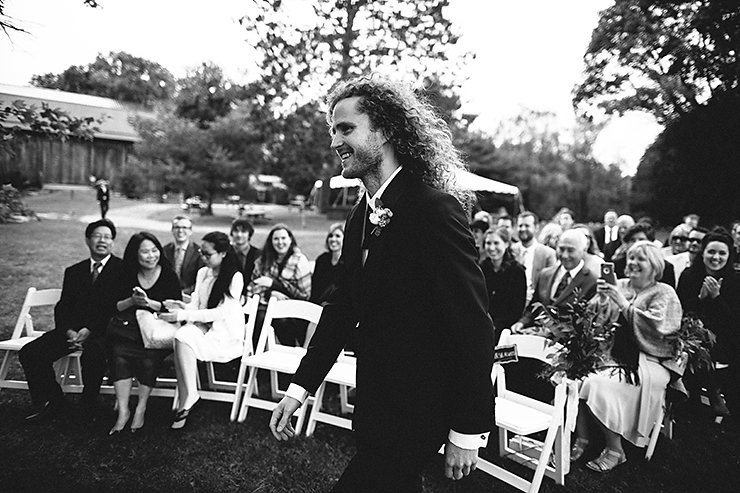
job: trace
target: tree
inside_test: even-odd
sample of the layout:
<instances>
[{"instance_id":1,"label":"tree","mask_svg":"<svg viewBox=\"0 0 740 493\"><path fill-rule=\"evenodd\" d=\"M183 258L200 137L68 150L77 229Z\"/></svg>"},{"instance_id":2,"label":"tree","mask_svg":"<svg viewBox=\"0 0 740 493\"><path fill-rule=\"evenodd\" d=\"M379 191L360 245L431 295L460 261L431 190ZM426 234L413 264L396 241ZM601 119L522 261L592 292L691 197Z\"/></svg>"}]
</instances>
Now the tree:
<instances>
[{"instance_id":1,"label":"tree","mask_svg":"<svg viewBox=\"0 0 740 493\"><path fill-rule=\"evenodd\" d=\"M4 7L5 0L0 0L0 28L10 40L10 35L9 31L13 31L28 34L28 31L18 25L16 19L10 16L5 13L5 5ZM83 0L83 2L87 7L95 8L99 6L98 2L95 0Z\"/></svg>"},{"instance_id":2,"label":"tree","mask_svg":"<svg viewBox=\"0 0 740 493\"><path fill-rule=\"evenodd\" d=\"M707 106L702 106L668 124L653 145L649 147L642 159L633 180L633 210L650 215L665 224L677 224L686 213L698 213L705 224L726 224L740 217L740 201L737 194L740 189L740 167L737 160L740 155L740 91L728 94L721 94L712 99Z\"/></svg>"},{"instance_id":3,"label":"tree","mask_svg":"<svg viewBox=\"0 0 740 493\"><path fill-rule=\"evenodd\" d=\"M174 78L170 72L159 64L124 52L112 52L106 56L99 54L93 62L85 66L71 66L59 74L50 73L32 76L31 84L40 87L111 98L119 101L138 104L152 109L156 102L169 100L173 95L175 88Z\"/></svg>"},{"instance_id":4,"label":"tree","mask_svg":"<svg viewBox=\"0 0 740 493\"><path fill-rule=\"evenodd\" d=\"M737 68L740 64L740 8L736 0L616 0L615 4L601 12L599 21L584 58L586 64L584 80L574 90L574 106L582 115L593 116L596 108L610 114L620 114L632 110L644 110L654 115L659 122L666 123L704 104L716 94L738 88L740 73Z\"/></svg>"},{"instance_id":5,"label":"tree","mask_svg":"<svg viewBox=\"0 0 740 493\"><path fill-rule=\"evenodd\" d=\"M240 99L247 98L255 95L253 88L235 85L225 77L221 68L213 63L203 63L198 68L188 71L186 77L178 81L179 91L175 100L177 115L197 122L200 127L205 128L213 121L228 114Z\"/></svg>"},{"instance_id":6,"label":"tree","mask_svg":"<svg viewBox=\"0 0 740 493\"><path fill-rule=\"evenodd\" d=\"M299 21L284 10L282 0L253 0L253 11L239 21L247 29L250 44L256 49L261 58L262 77L268 102L294 108L323 94L340 79L369 72L381 67L392 70L403 70L419 79L424 75L461 73L456 68L471 54L457 58L454 48L458 38L444 12L449 0L399 0L385 1L363 0L321 0L311 3L312 15L302 15Z\"/></svg>"}]
</instances>

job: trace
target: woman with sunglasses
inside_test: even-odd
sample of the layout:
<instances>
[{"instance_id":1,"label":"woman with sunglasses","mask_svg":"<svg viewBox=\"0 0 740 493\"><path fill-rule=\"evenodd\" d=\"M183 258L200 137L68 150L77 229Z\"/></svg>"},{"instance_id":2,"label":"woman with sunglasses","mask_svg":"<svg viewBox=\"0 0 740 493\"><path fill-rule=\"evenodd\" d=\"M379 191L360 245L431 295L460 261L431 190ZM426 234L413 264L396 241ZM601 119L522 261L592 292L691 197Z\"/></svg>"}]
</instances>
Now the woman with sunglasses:
<instances>
[{"instance_id":1,"label":"woman with sunglasses","mask_svg":"<svg viewBox=\"0 0 740 493\"><path fill-rule=\"evenodd\" d=\"M197 386L197 361L211 361L225 363L240 357L244 341L244 317L240 301L244 281L228 236L221 232L212 232L203 236L200 253L206 265L198 271L195 288L189 304L169 300L164 303L171 312L160 315L160 319L170 322L178 321L186 323L176 333L174 347L178 394L178 405L171 429L182 429L194 406L200 402Z\"/></svg>"}]
</instances>

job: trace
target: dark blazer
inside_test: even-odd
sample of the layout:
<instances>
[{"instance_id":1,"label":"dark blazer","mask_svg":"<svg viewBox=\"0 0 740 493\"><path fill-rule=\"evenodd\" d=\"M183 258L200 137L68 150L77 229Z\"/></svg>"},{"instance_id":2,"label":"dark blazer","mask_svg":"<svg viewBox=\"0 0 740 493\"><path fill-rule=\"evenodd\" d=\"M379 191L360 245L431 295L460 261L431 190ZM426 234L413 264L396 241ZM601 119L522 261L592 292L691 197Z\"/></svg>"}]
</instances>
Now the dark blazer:
<instances>
[{"instance_id":1,"label":"dark blazer","mask_svg":"<svg viewBox=\"0 0 740 493\"><path fill-rule=\"evenodd\" d=\"M248 287L252 279L255 263L261 254L262 250L250 244L250 248L246 256L242 256L242 254L235 249L236 253L236 257L239 262L239 267L244 279L244 284L243 293L246 297Z\"/></svg>"},{"instance_id":2,"label":"dark blazer","mask_svg":"<svg viewBox=\"0 0 740 493\"><path fill-rule=\"evenodd\" d=\"M619 245L620 241L621 240L617 239L612 242L606 242L605 233L606 231L604 226L600 226L602 227L596 229L593 233L596 241L599 248L599 251L604 252L605 250L605 246L612 243Z\"/></svg>"},{"instance_id":3,"label":"dark blazer","mask_svg":"<svg viewBox=\"0 0 740 493\"><path fill-rule=\"evenodd\" d=\"M621 240L616 240L606 245L602 251L604 254L604 261L612 261L614 255L619 247L622 243Z\"/></svg>"},{"instance_id":4,"label":"dark blazer","mask_svg":"<svg viewBox=\"0 0 740 493\"><path fill-rule=\"evenodd\" d=\"M554 306L558 308L563 308L576 299L576 288L580 289L580 298L591 299L596 292L597 273L591 272L585 265L571 281L557 299L551 301L551 295L554 278L561 264L559 263L544 270L543 270L537 282L531 303L519 321L526 327L531 326L534 320L533 304L537 302L549 306Z\"/></svg>"},{"instance_id":5,"label":"dark blazer","mask_svg":"<svg viewBox=\"0 0 740 493\"><path fill-rule=\"evenodd\" d=\"M120 258L111 255L93 285L90 258L86 259L65 269L61 297L54 310L55 328L64 332L70 329L78 330L83 327L87 327L91 332L91 337L103 337L109 320L115 311L116 297L122 273L122 262Z\"/></svg>"},{"instance_id":6,"label":"dark blazer","mask_svg":"<svg viewBox=\"0 0 740 493\"><path fill-rule=\"evenodd\" d=\"M391 450L423 441L432 453L444 442L450 429L467 435L489 431L492 426L493 396L490 376L493 356L493 326L487 311L487 299L483 275L476 262L478 254L469 228L467 216L456 199L425 184L402 169L382 195L382 204L394 214L379 236L367 235L368 256L363 268L362 247L367 197L363 197L349 214L342 253L346 271L325 306L314 337L293 381L313 393L335 361L351 332L357 327L357 394L353 422L359 447L386 447Z\"/></svg>"},{"instance_id":7,"label":"dark blazer","mask_svg":"<svg viewBox=\"0 0 740 493\"><path fill-rule=\"evenodd\" d=\"M180 284L183 292L190 295L194 289L196 280L197 272L204 264L199 253L199 245L190 240L186 250L180 274ZM174 268L175 260L174 256L175 246L173 241L163 247L164 255L170 262Z\"/></svg>"},{"instance_id":8,"label":"dark blazer","mask_svg":"<svg viewBox=\"0 0 740 493\"><path fill-rule=\"evenodd\" d=\"M505 329L517 322L522 315L525 305L527 288L524 267L515 261L496 272L490 259L482 261L481 268L484 275L489 298L489 313L492 317L497 336Z\"/></svg>"}]
</instances>

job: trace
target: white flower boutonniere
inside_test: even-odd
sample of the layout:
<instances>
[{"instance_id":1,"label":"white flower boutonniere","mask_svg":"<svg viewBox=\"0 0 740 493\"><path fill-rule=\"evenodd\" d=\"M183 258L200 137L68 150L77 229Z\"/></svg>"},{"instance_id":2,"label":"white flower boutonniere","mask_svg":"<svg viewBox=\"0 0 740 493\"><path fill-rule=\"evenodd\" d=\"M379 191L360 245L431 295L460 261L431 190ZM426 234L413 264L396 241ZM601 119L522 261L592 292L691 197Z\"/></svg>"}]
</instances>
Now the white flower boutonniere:
<instances>
[{"instance_id":1,"label":"white flower boutonniere","mask_svg":"<svg viewBox=\"0 0 740 493\"><path fill-rule=\"evenodd\" d=\"M370 222L375 226L371 232L371 234L376 236L380 236L382 229L386 227L390 222L390 220L393 215L393 213L390 209L382 207L382 204L378 203L378 207L370 213L369 218Z\"/></svg>"}]
</instances>

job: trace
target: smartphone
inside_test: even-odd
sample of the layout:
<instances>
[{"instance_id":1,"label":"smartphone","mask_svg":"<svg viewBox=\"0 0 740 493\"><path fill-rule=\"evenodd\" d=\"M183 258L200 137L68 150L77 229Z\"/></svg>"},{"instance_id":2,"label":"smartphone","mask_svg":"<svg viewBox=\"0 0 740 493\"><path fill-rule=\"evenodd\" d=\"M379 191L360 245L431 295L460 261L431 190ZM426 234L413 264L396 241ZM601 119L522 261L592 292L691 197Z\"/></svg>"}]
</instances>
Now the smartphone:
<instances>
[{"instance_id":1,"label":"smartphone","mask_svg":"<svg viewBox=\"0 0 740 493\"><path fill-rule=\"evenodd\" d=\"M601 264L601 279L612 285L616 285L616 278L614 270L614 263L610 262L605 262Z\"/></svg>"}]
</instances>

